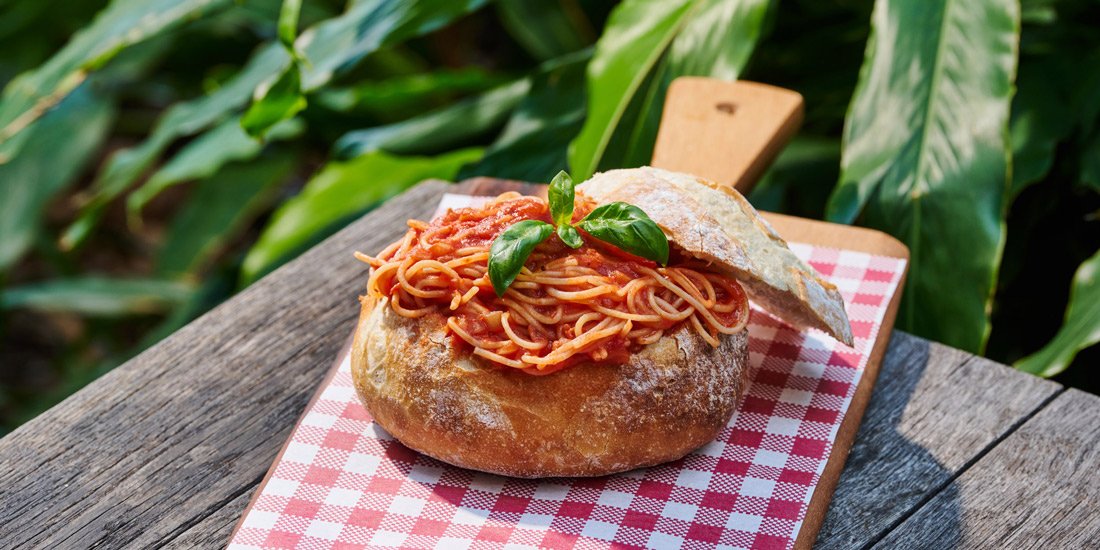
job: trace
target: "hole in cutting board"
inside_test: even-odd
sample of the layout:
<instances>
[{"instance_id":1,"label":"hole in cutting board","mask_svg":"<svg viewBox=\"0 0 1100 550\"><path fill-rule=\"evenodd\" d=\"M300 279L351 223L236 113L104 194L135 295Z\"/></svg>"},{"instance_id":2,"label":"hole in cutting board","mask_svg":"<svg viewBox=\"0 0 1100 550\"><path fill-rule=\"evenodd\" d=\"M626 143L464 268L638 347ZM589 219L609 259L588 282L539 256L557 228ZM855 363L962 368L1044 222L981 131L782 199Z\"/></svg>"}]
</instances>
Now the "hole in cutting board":
<instances>
[{"instance_id":1,"label":"hole in cutting board","mask_svg":"<svg viewBox=\"0 0 1100 550\"><path fill-rule=\"evenodd\" d=\"M721 102L716 105L716 109L720 112L730 115L734 114L737 109L736 105L730 102Z\"/></svg>"}]
</instances>

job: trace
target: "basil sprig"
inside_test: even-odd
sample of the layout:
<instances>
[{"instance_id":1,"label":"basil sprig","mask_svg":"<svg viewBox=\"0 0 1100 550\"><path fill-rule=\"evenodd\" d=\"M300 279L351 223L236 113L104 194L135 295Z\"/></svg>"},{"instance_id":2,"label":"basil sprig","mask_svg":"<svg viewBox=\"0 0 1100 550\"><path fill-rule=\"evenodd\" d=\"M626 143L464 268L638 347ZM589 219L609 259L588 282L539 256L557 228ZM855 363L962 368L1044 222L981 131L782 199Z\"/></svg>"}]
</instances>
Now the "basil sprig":
<instances>
[{"instance_id":1,"label":"basil sprig","mask_svg":"<svg viewBox=\"0 0 1100 550\"><path fill-rule=\"evenodd\" d=\"M548 188L548 199L551 218L554 224L558 226L571 224L575 200L575 187L570 175L564 171L560 171L553 179Z\"/></svg>"},{"instance_id":2,"label":"basil sprig","mask_svg":"<svg viewBox=\"0 0 1100 550\"><path fill-rule=\"evenodd\" d=\"M598 239L609 243L631 254L655 261L662 265L668 264L669 244L662 230L639 207L623 202L612 202L596 208L577 224L578 227Z\"/></svg>"},{"instance_id":3,"label":"basil sprig","mask_svg":"<svg viewBox=\"0 0 1100 550\"><path fill-rule=\"evenodd\" d=\"M572 222L575 198L574 182L566 172L561 171L553 179L548 190L549 209L553 225L537 220L524 220L513 225L496 237L491 246L487 272L496 294L502 296L518 275L534 248L555 232L566 245L576 249L584 244L577 227L596 238L632 254L666 265L668 261L669 245L663 231L638 207L622 202L613 202L596 208L575 225Z\"/></svg>"},{"instance_id":4,"label":"basil sprig","mask_svg":"<svg viewBox=\"0 0 1100 550\"><path fill-rule=\"evenodd\" d=\"M557 235L566 245L574 249L580 248L583 244L583 240L571 223L574 209L575 197L574 184L571 177L564 171L560 171L552 180L548 189L548 198L551 218L556 227Z\"/></svg>"},{"instance_id":5,"label":"basil sprig","mask_svg":"<svg viewBox=\"0 0 1100 550\"><path fill-rule=\"evenodd\" d=\"M574 226L567 224L562 225L557 225L556 232L560 239L568 246L574 249L580 248L584 244L581 236Z\"/></svg>"},{"instance_id":6,"label":"basil sprig","mask_svg":"<svg viewBox=\"0 0 1100 550\"><path fill-rule=\"evenodd\" d=\"M513 282L520 272L526 260L536 246L550 236L553 231L553 226L545 222L537 220L525 220L516 223L496 237L491 245L488 263L488 274L497 296L503 296L505 291Z\"/></svg>"}]
</instances>

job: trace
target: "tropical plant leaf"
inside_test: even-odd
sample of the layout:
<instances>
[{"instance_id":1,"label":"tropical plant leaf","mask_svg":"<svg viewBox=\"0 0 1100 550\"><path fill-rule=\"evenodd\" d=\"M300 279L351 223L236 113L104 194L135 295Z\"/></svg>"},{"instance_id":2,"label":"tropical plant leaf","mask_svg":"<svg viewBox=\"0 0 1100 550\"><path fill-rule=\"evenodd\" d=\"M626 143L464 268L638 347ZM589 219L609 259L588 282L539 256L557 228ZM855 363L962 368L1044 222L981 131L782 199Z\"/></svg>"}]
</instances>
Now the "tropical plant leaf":
<instances>
[{"instance_id":1,"label":"tropical plant leaf","mask_svg":"<svg viewBox=\"0 0 1100 550\"><path fill-rule=\"evenodd\" d=\"M533 77L531 90L518 105L500 134L477 163L464 167L460 173L459 179L480 175L525 181L540 181L567 165L567 149L570 142L579 132L584 122L585 108L584 98L585 70L591 51L585 50L544 65L543 71Z\"/></svg>"},{"instance_id":2,"label":"tropical plant leaf","mask_svg":"<svg viewBox=\"0 0 1100 550\"><path fill-rule=\"evenodd\" d=\"M1028 41L1033 52L1021 52L1010 128L1013 151L1011 201L1030 185L1042 180L1053 167L1057 145L1072 139L1088 137L1100 111L1100 47L1086 48L1070 56L1064 55L1064 51L1077 48L1076 34L1082 32L1075 23L1066 23L1070 28L1045 26L1040 29L1045 33ZM1069 17L1076 14L1070 12L1062 15Z\"/></svg>"},{"instance_id":3,"label":"tropical plant leaf","mask_svg":"<svg viewBox=\"0 0 1100 550\"><path fill-rule=\"evenodd\" d=\"M97 16L90 26L75 35L64 48L38 69L21 75L6 86L0 104L0 144L5 142L26 128L80 85L90 72L99 68L124 49L197 17L217 10L229 4L229 0L145 0L137 1L115 0ZM4 151L9 156L15 156L13 151Z\"/></svg>"},{"instance_id":4,"label":"tropical plant leaf","mask_svg":"<svg viewBox=\"0 0 1100 550\"><path fill-rule=\"evenodd\" d=\"M263 138L267 131L280 122L290 119L307 107L307 101L301 89L299 64L295 62L289 65L274 83L269 86L262 86L256 90L256 98L241 118L240 125L247 134L255 138Z\"/></svg>"},{"instance_id":5,"label":"tropical plant leaf","mask_svg":"<svg viewBox=\"0 0 1100 550\"><path fill-rule=\"evenodd\" d=\"M1052 67L1050 63L1063 63L1043 56L1036 58L1021 57L1018 76L1016 82L1017 91L1013 100L1010 133L1012 148L1012 182L1009 193L1010 201L1029 185L1042 179L1052 167L1056 145L1070 134L1074 128L1076 113L1072 110L1069 99L1071 88L1062 85L1061 72Z\"/></svg>"},{"instance_id":6,"label":"tropical plant leaf","mask_svg":"<svg viewBox=\"0 0 1100 550\"><path fill-rule=\"evenodd\" d=\"M600 163L609 167L646 165L650 162L668 87L675 78L682 76L704 76L731 81L736 80L747 65L766 29L766 22L775 4L773 0L696 0L697 4L644 88L644 93L632 98L632 114L624 118L614 130L608 152Z\"/></svg>"},{"instance_id":7,"label":"tropical plant leaf","mask_svg":"<svg viewBox=\"0 0 1100 550\"><path fill-rule=\"evenodd\" d=\"M302 6L302 0L282 0L281 7L277 23L277 34L280 42L292 55L296 56L295 44L298 34L298 23Z\"/></svg>"},{"instance_id":8,"label":"tropical plant leaf","mask_svg":"<svg viewBox=\"0 0 1100 550\"><path fill-rule=\"evenodd\" d=\"M301 0L283 0L277 22L277 37L291 58L291 62L274 82L266 82L255 89L253 101L239 122L249 136L262 139L270 128L285 120L288 120L306 108L307 102L301 87L301 68L304 61L295 44L299 17L301 9Z\"/></svg>"},{"instance_id":9,"label":"tropical plant leaf","mask_svg":"<svg viewBox=\"0 0 1100 550\"><path fill-rule=\"evenodd\" d=\"M626 0L613 11L596 47L594 58L588 65L588 86L587 117L581 132L571 144L569 150L570 169L580 182L585 180L596 171L614 132L630 102L677 33L684 25L693 5L691 0L648 2L640 0Z\"/></svg>"},{"instance_id":10,"label":"tropical plant leaf","mask_svg":"<svg viewBox=\"0 0 1100 550\"><path fill-rule=\"evenodd\" d=\"M22 150L17 156L0 166L0 271L5 270L23 255L32 242L39 229L42 213L48 201L59 191L69 186L84 169L103 143L114 119L116 113L112 100L94 92L88 84L79 87L56 107L25 132Z\"/></svg>"},{"instance_id":11,"label":"tropical plant leaf","mask_svg":"<svg viewBox=\"0 0 1100 550\"><path fill-rule=\"evenodd\" d=\"M490 72L477 66L458 69L443 69L430 72L399 76L392 78L359 82L347 87L327 86L312 97L313 103L338 112L362 114L385 123L391 123L422 114L428 109L442 107L454 100L457 96L483 92L511 81L513 77Z\"/></svg>"},{"instance_id":12,"label":"tropical plant leaf","mask_svg":"<svg viewBox=\"0 0 1100 550\"><path fill-rule=\"evenodd\" d=\"M595 33L586 15L577 0L545 0L537 2L522 0L498 0L496 3L497 11L505 29L526 50L537 59L548 60L585 48L595 41Z\"/></svg>"},{"instance_id":13,"label":"tropical plant leaf","mask_svg":"<svg viewBox=\"0 0 1100 550\"><path fill-rule=\"evenodd\" d=\"M172 106L161 118L148 138L138 146L118 151L110 157L93 184L94 196L82 209L77 219L63 234L61 244L63 248L73 248L82 242L94 228L108 203L122 193L155 163L160 156L176 139L198 133L228 118L247 101L255 89L273 74L277 74L288 65L289 57L279 44L270 44L255 55L239 73L211 94Z\"/></svg>"},{"instance_id":14,"label":"tropical plant leaf","mask_svg":"<svg viewBox=\"0 0 1100 550\"><path fill-rule=\"evenodd\" d=\"M62 238L62 245L70 249L83 241L98 221L106 204L123 192L147 170L175 139L200 132L236 113L252 96L256 88L281 76L293 60L280 43L271 43L261 49L236 76L209 95L173 106L158 123L150 137L137 147L120 151L113 156L95 183L96 194ZM487 0L361 0L353 3L343 15L318 24L302 33L297 42L309 63L302 67L301 88L307 93L328 83L337 71L348 68L366 56L383 48L437 29L458 17L480 8Z\"/></svg>"},{"instance_id":15,"label":"tropical plant leaf","mask_svg":"<svg viewBox=\"0 0 1100 550\"><path fill-rule=\"evenodd\" d=\"M345 15L325 22L303 33L299 39L300 47L309 63L303 69L302 82L304 91L311 92L330 82L335 73L350 67L367 55L410 39L439 29L460 17L480 9L489 0L360 0L351 3Z\"/></svg>"},{"instance_id":16,"label":"tropical plant leaf","mask_svg":"<svg viewBox=\"0 0 1100 550\"><path fill-rule=\"evenodd\" d=\"M239 118L234 117L222 123L213 129L197 137L181 149L171 160L160 167L146 182L127 197L127 207L131 217L136 217L148 202L168 188L179 183L206 178L216 174L226 163L254 158L265 146L244 132ZM267 143L298 136L305 126L300 120L291 119L278 124L268 133Z\"/></svg>"},{"instance_id":17,"label":"tropical plant leaf","mask_svg":"<svg viewBox=\"0 0 1100 550\"><path fill-rule=\"evenodd\" d=\"M772 0L682 0L662 2L626 0L614 10L588 66L588 115L581 133L570 145L570 167L581 181L601 167L622 167L649 163L667 87L674 78L687 75L706 76L730 80L736 79L747 63L763 32Z\"/></svg>"},{"instance_id":18,"label":"tropical plant leaf","mask_svg":"<svg viewBox=\"0 0 1100 550\"><path fill-rule=\"evenodd\" d=\"M759 210L785 213L819 220L824 214L824 205L839 175L840 154L841 150L839 139L816 136L797 136L781 151L772 165L753 188L748 196L752 204Z\"/></svg>"},{"instance_id":19,"label":"tropical plant leaf","mask_svg":"<svg viewBox=\"0 0 1100 550\"><path fill-rule=\"evenodd\" d=\"M42 1L0 2L0 12L4 13L0 21L0 44L18 44L19 48L4 48L0 53L0 89L18 75L32 70L44 63L67 43L77 31L87 26L108 3L104 0L93 0L86 2L68 3L65 10L56 10L54 2Z\"/></svg>"},{"instance_id":20,"label":"tropical plant leaf","mask_svg":"<svg viewBox=\"0 0 1100 550\"><path fill-rule=\"evenodd\" d=\"M342 159L348 159L379 150L397 154L427 154L441 152L488 133L504 124L509 114L530 90L530 79L520 79L485 93L398 123L349 132L337 140L334 149L335 156Z\"/></svg>"},{"instance_id":21,"label":"tropical plant leaf","mask_svg":"<svg viewBox=\"0 0 1100 550\"><path fill-rule=\"evenodd\" d=\"M355 217L415 184L426 179L453 179L461 166L477 159L482 153L480 149L463 149L435 157L397 157L379 150L345 162L331 162L321 172L314 176L301 192L278 209L244 260L242 271L242 284L249 284L331 233Z\"/></svg>"},{"instance_id":22,"label":"tropical plant leaf","mask_svg":"<svg viewBox=\"0 0 1100 550\"><path fill-rule=\"evenodd\" d=\"M1081 167L1079 183L1100 193L1100 131L1093 134L1085 143L1083 152L1081 158Z\"/></svg>"},{"instance_id":23,"label":"tropical plant leaf","mask_svg":"<svg viewBox=\"0 0 1100 550\"><path fill-rule=\"evenodd\" d=\"M188 299L192 291L191 286L180 282L149 279L114 279L94 277L71 279L57 279L6 289L0 296L0 309L29 308L38 310L67 312L96 317L116 317L163 312Z\"/></svg>"},{"instance_id":24,"label":"tropical plant leaf","mask_svg":"<svg viewBox=\"0 0 1100 550\"><path fill-rule=\"evenodd\" d=\"M1019 4L1009 0L877 0L872 18L872 32L860 77L845 126L841 176L827 209L830 220L851 223L861 212L867 225L884 229L908 244L912 262L898 325L904 329L973 352L981 352L988 337L991 300L1004 242L1004 206L1008 173L1006 136L1019 33Z\"/></svg>"},{"instance_id":25,"label":"tropical plant leaf","mask_svg":"<svg viewBox=\"0 0 1100 550\"><path fill-rule=\"evenodd\" d=\"M1074 277L1064 323L1053 339L1039 351L1015 363L1017 369L1044 377L1053 376L1065 370L1079 351L1100 342L1100 252L1098 252L1081 264Z\"/></svg>"},{"instance_id":26,"label":"tropical plant leaf","mask_svg":"<svg viewBox=\"0 0 1100 550\"><path fill-rule=\"evenodd\" d=\"M294 170L297 159L292 155L286 153L260 158L244 164L239 163L227 165L212 176L198 183L189 199L172 221L157 260L157 275L164 277L172 277L195 272L203 268L231 242L275 200L281 185Z\"/></svg>"}]
</instances>

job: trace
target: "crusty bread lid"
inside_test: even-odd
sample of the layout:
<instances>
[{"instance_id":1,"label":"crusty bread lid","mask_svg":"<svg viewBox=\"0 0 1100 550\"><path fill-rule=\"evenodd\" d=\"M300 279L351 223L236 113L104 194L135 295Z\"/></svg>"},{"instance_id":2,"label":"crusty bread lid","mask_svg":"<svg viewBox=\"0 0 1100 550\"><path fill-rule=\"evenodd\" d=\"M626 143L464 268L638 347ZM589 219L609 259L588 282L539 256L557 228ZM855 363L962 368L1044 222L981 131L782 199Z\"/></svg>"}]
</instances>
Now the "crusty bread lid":
<instances>
[{"instance_id":1,"label":"crusty bread lid","mask_svg":"<svg viewBox=\"0 0 1100 550\"><path fill-rule=\"evenodd\" d=\"M853 340L843 301L836 287L822 278L790 251L786 243L738 191L695 176L648 167L601 172L579 185L577 190L600 204L617 201L627 202L641 208L663 229L671 242L688 255L711 262L714 266L739 280L753 301L799 328L818 328L850 346Z\"/></svg>"}]
</instances>

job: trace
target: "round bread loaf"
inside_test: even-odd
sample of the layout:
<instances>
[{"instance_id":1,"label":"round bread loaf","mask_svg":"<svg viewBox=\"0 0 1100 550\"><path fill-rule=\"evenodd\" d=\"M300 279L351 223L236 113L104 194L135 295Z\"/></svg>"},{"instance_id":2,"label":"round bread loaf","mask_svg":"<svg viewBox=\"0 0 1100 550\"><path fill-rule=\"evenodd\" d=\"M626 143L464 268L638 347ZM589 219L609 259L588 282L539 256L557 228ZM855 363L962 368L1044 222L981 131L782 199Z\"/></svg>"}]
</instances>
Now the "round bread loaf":
<instances>
[{"instance_id":1,"label":"round bread loaf","mask_svg":"<svg viewBox=\"0 0 1100 550\"><path fill-rule=\"evenodd\" d=\"M457 466L517 477L599 476L674 460L713 440L731 418L748 380L747 332L722 338L720 346L713 349L686 324L632 355L627 364L579 364L545 376L534 376L494 365L453 346L451 337L444 332L444 317L438 313L411 320L395 313L385 300L364 299L350 360L357 392L376 422L408 447Z\"/></svg>"}]
</instances>

